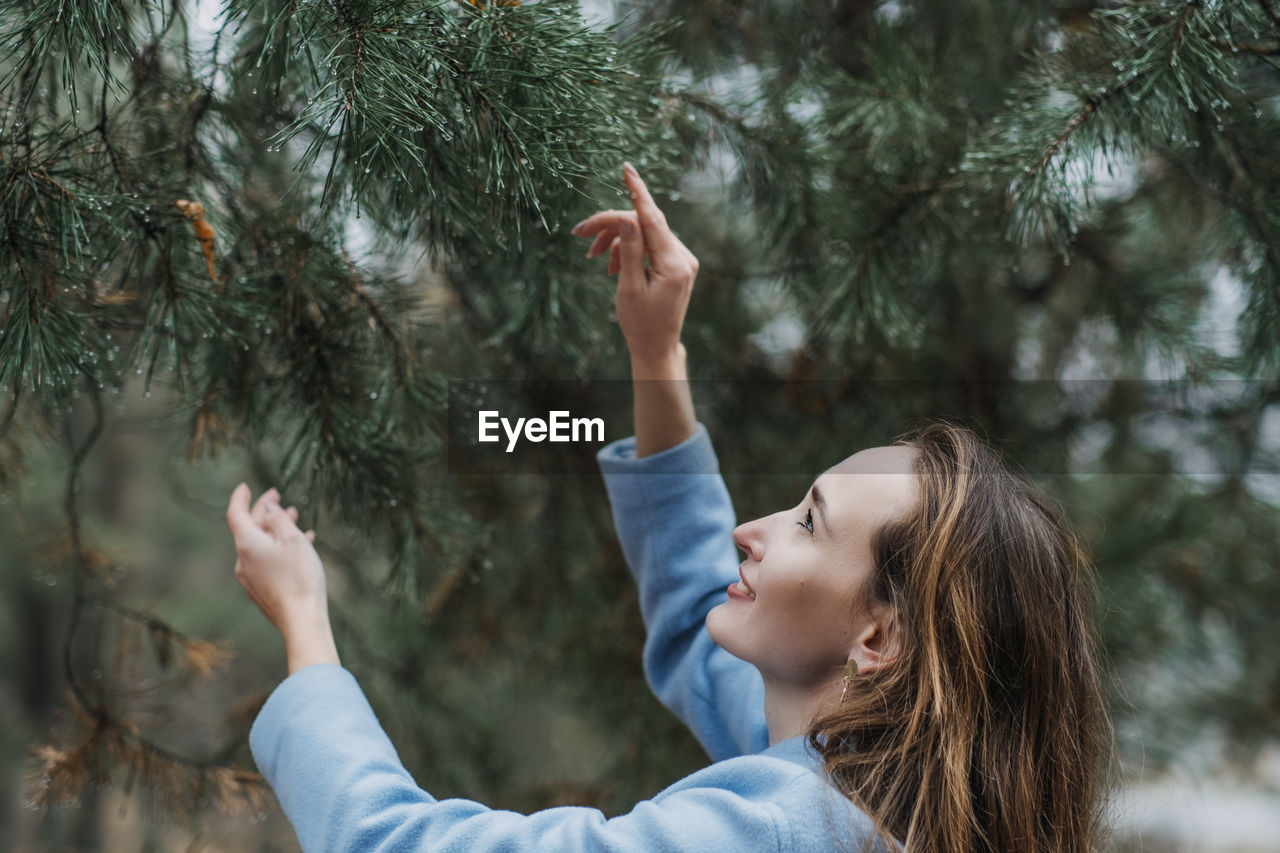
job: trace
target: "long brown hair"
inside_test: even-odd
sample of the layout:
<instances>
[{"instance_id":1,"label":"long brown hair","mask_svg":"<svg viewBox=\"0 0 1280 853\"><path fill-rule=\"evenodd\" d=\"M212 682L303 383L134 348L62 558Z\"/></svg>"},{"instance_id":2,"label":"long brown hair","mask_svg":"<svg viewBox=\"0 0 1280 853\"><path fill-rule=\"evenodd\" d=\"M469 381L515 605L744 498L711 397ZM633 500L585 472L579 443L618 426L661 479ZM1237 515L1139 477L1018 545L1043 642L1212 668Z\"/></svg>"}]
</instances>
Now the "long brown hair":
<instances>
[{"instance_id":1,"label":"long brown hair","mask_svg":"<svg viewBox=\"0 0 1280 853\"><path fill-rule=\"evenodd\" d=\"M1093 849L1111 732L1099 679L1091 606L1091 564L1071 525L1033 485L1007 470L999 455L966 428L933 422L896 442L916 450L918 504L908 517L885 525L872 540L876 568L862 597L891 606L898 651L894 665L855 677L845 702L815 719L807 735L835 785L912 853L967 853L973 851L1081 853Z\"/></svg>"}]
</instances>

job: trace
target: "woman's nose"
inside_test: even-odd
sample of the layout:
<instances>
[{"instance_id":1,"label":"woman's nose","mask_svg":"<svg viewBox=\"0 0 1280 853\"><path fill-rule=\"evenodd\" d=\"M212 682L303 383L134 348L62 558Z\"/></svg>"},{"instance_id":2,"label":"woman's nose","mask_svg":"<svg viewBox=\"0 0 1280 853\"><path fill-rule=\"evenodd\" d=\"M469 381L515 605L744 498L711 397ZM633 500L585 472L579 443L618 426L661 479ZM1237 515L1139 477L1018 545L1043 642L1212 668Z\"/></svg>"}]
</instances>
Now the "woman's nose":
<instances>
[{"instance_id":1,"label":"woman's nose","mask_svg":"<svg viewBox=\"0 0 1280 853\"><path fill-rule=\"evenodd\" d=\"M759 561L763 556L764 552L762 535L762 526L759 519L738 526L733 532L733 539L738 548L745 552L750 559Z\"/></svg>"}]
</instances>

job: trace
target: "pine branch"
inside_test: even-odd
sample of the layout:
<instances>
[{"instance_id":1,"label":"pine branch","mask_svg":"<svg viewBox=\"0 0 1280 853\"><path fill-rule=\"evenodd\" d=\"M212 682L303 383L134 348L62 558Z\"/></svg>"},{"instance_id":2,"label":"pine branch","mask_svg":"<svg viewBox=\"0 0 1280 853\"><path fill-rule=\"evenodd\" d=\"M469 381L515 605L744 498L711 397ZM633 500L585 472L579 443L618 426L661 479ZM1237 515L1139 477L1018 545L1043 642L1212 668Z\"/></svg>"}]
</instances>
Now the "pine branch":
<instances>
[{"instance_id":1,"label":"pine branch","mask_svg":"<svg viewBox=\"0 0 1280 853\"><path fill-rule=\"evenodd\" d=\"M115 76L111 60L113 51L122 54L135 63L140 53L129 37L129 8L124 4L99 2L95 0L40 0L33 4L19 24L0 36L0 56L13 57L9 73L0 78L0 90L6 90L17 76L23 80L13 105L19 117L26 116L37 84L51 58L58 52L64 61L63 69L70 69L82 61L103 78L123 91L124 84ZM69 88L68 98L73 109L76 105L75 81L73 75L66 75ZM166 31L171 19L160 32Z\"/></svg>"},{"instance_id":2,"label":"pine branch","mask_svg":"<svg viewBox=\"0 0 1280 853\"><path fill-rule=\"evenodd\" d=\"M88 382L88 391L93 414L92 424L82 443L76 448L72 440L70 419L65 424L66 437L73 450L68 470L64 499L64 513L68 522L69 538L75 563L77 584L90 567L85 558L80 535L81 526L77 500L81 467L90 451L102 434L104 423L102 401L97 389ZM70 681L70 652L68 643L67 654L68 675ZM82 590L77 585L77 595Z\"/></svg>"},{"instance_id":3,"label":"pine branch","mask_svg":"<svg viewBox=\"0 0 1280 853\"><path fill-rule=\"evenodd\" d=\"M168 668L172 660L171 645L175 643L183 649L187 661L198 676L208 676L223 665L229 656L227 652L215 644L188 636L152 614L128 606L112 597L100 594L84 592L80 596L83 604L92 605L112 612L123 619L141 627L150 635L162 668Z\"/></svg>"},{"instance_id":4,"label":"pine branch","mask_svg":"<svg viewBox=\"0 0 1280 853\"><path fill-rule=\"evenodd\" d=\"M1172 53L1170 64L1174 63L1176 55L1185 35L1187 25L1192 15L1202 5L1202 0L1188 0L1178 20L1178 24L1174 35Z\"/></svg>"},{"instance_id":5,"label":"pine branch","mask_svg":"<svg viewBox=\"0 0 1280 853\"><path fill-rule=\"evenodd\" d=\"M352 17L342 0L329 0L338 13L342 23L349 30L356 45L355 60L344 106L347 111L351 110L353 102L353 93L359 86L359 79L364 56L364 41L362 31L365 27Z\"/></svg>"},{"instance_id":6,"label":"pine branch","mask_svg":"<svg viewBox=\"0 0 1280 853\"><path fill-rule=\"evenodd\" d=\"M104 785L117 768L125 768L124 793L133 793L134 784L140 780L153 809L164 819L185 818L205 807L204 797L212 794L212 804L229 814L260 814L267 803L267 786L259 774L210 764L197 763L162 748L141 737L135 728L101 715L88 714L82 705L72 704L73 717L59 741L69 746L41 745L34 750L38 765L28 781L28 804L39 809L54 803L74 806L89 783Z\"/></svg>"},{"instance_id":7,"label":"pine branch","mask_svg":"<svg viewBox=\"0 0 1280 853\"><path fill-rule=\"evenodd\" d=\"M68 736L75 744L68 749L47 745L37 750L41 770L31 786L33 804L38 806L75 800L88 782L105 783L111 763L130 769L129 789L136 774L164 809L186 814L198 807L202 792L213 790L219 806L229 811L257 813L265 802L265 785L259 774L234 770L185 756L156 744L131 723L116 717L106 705L92 699L77 675L73 660L73 649L85 606L92 603L144 628L152 638L161 666L167 666L172 640L181 644L195 673L208 676L221 662L225 655L213 645L189 638L154 616L129 607L109 597L85 591L86 580L96 571L97 561L91 559L82 542L78 497L81 469L89 453L103 433L104 413L98 389L91 384L88 391L93 417L89 430L78 446L72 438L70 418L65 423L66 436L73 449L63 498L73 565L74 602L63 645L63 667L78 722ZM175 776L174 768L183 770L184 777Z\"/></svg>"},{"instance_id":8,"label":"pine branch","mask_svg":"<svg viewBox=\"0 0 1280 853\"><path fill-rule=\"evenodd\" d=\"M343 282L369 313L370 317L381 331L386 340L388 350L392 353L395 373L398 387L403 390L407 379L407 372L405 355L406 347L397 334L384 313L370 296L360 280L354 275L343 278Z\"/></svg>"},{"instance_id":9,"label":"pine branch","mask_svg":"<svg viewBox=\"0 0 1280 853\"><path fill-rule=\"evenodd\" d=\"M1115 86L1109 87L1098 95L1089 97L1086 101L1084 106L1051 144L1047 148L1039 163L1026 169L1027 177L1034 177L1047 166L1066 143L1084 124L1091 114L1095 112L1098 107L1120 93L1129 85L1129 80Z\"/></svg>"},{"instance_id":10,"label":"pine branch","mask_svg":"<svg viewBox=\"0 0 1280 853\"><path fill-rule=\"evenodd\" d=\"M1231 138L1224 134L1220 136L1221 143L1228 153L1227 160L1232 181L1237 191L1231 197L1234 206L1243 213L1272 270L1271 283L1267 289L1272 305L1278 347L1280 344L1280 251L1277 247L1275 228L1268 227L1268 219L1259 208L1256 198L1258 186L1249 171L1245 160Z\"/></svg>"},{"instance_id":11,"label":"pine branch","mask_svg":"<svg viewBox=\"0 0 1280 853\"><path fill-rule=\"evenodd\" d=\"M740 114L706 96L687 90L666 91L661 94L666 98L674 98L698 109L709 115L722 124L728 124L744 135L750 134L753 129L749 126L746 118Z\"/></svg>"},{"instance_id":12,"label":"pine branch","mask_svg":"<svg viewBox=\"0 0 1280 853\"><path fill-rule=\"evenodd\" d=\"M88 131L98 133L122 186L132 191L136 189L135 184L125 171L122 159L117 153L108 133L107 92L107 81L104 77L102 90L100 97L100 112L99 121Z\"/></svg>"},{"instance_id":13,"label":"pine branch","mask_svg":"<svg viewBox=\"0 0 1280 853\"><path fill-rule=\"evenodd\" d=\"M1086 99L1084 106L1068 124L1057 138L1049 145L1039 163L1027 169L1026 177L1033 177L1045 168L1073 135L1083 126L1090 116L1101 106L1129 88L1146 74L1139 74L1130 76L1119 83L1107 87L1101 92ZM1169 66L1176 64L1177 53L1184 39L1188 22L1200 4L1197 0L1193 0L1186 4L1178 19L1169 54Z\"/></svg>"}]
</instances>

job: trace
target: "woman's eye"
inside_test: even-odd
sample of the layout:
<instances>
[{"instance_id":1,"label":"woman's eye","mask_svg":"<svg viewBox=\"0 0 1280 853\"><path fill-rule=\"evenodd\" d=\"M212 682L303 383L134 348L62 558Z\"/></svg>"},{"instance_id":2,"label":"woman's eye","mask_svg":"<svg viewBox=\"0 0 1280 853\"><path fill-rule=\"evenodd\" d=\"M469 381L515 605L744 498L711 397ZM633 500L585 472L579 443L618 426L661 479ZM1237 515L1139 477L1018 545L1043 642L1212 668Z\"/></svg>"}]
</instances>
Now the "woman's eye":
<instances>
[{"instance_id":1,"label":"woman's eye","mask_svg":"<svg viewBox=\"0 0 1280 853\"><path fill-rule=\"evenodd\" d=\"M798 525L804 527L811 536L814 532L812 509L807 510L807 511L803 522L797 522Z\"/></svg>"}]
</instances>

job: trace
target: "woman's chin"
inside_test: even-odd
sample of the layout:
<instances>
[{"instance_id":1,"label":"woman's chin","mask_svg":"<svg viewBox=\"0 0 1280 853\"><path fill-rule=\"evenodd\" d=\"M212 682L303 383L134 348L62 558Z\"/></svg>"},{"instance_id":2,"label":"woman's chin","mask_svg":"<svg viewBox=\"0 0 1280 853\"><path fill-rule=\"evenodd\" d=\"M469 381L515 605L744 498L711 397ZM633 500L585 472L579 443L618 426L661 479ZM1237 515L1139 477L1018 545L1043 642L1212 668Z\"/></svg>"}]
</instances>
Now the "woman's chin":
<instances>
[{"instance_id":1,"label":"woman's chin","mask_svg":"<svg viewBox=\"0 0 1280 853\"><path fill-rule=\"evenodd\" d=\"M708 634L714 643L733 653L733 633L731 627L733 616L731 612L734 602L728 600L713 607L707 614L706 623Z\"/></svg>"}]
</instances>

